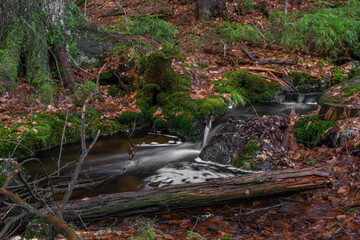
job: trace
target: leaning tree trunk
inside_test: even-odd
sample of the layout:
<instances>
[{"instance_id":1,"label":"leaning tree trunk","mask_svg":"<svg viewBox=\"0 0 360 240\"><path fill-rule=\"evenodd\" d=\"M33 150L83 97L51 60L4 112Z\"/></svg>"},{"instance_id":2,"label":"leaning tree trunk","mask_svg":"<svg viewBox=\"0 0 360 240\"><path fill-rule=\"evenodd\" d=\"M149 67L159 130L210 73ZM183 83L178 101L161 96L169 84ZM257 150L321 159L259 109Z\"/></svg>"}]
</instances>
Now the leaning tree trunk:
<instances>
[{"instance_id":1,"label":"leaning tree trunk","mask_svg":"<svg viewBox=\"0 0 360 240\"><path fill-rule=\"evenodd\" d=\"M75 81L71 71L69 71L70 65L69 57L76 59L78 63L91 65L96 64L103 55L103 38L101 35L101 30L85 18L72 0L0 0L0 90L13 91L15 86L17 77L21 74L25 75L33 88L45 93L49 93L54 84L50 75L51 70L55 71L59 70L65 84L71 89Z\"/></svg>"}]
</instances>

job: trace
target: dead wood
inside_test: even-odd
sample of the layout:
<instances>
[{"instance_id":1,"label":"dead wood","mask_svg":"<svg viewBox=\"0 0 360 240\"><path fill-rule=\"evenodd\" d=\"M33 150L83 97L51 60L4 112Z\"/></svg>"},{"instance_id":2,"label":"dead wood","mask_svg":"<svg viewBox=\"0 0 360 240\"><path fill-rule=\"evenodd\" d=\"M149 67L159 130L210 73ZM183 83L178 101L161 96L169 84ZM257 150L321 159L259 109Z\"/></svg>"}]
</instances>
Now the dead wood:
<instances>
[{"instance_id":1,"label":"dead wood","mask_svg":"<svg viewBox=\"0 0 360 240\"><path fill-rule=\"evenodd\" d=\"M324 103L321 106L319 114L324 120L339 120L353 117L358 116L360 116L360 105L350 104L343 105L343 104Z\"/></svg>"},{"instance_id":2,"label":"dead wood","mask_svg":"<svg viewBox=\"0 0 360 240\"><path fill-rule=\"evenodd\" d=\"M78 212L82 219L104 218L111 215L116 216L157 211L168 209L174 209L203 206L223 204L240 200L271 195L276 195L322 187L326 186L329 182L329 173L320 169L309 168L300 170L290 170L260 173L248 175L241 177L217 179L202 183L178 185L142 191L103 195L89 199L76 200L69 202L63 214L64 219L69 220L78 220L79 218L74 212Z\"/></svg>"},{"instance_id":3,"label":"dead wood","mask_svg":"<svg viewBox=\"0 0 360 240\"><path fill-rule=\"evenodd\" d=\"M258 66L241 66L237 68L241 69L245 69L251 71L249 70L257 71L266 72L270 72L275 73L280 75L284 75L284 72L280 70L269 68L262 67Z\"/></svg>"}]
</instances>

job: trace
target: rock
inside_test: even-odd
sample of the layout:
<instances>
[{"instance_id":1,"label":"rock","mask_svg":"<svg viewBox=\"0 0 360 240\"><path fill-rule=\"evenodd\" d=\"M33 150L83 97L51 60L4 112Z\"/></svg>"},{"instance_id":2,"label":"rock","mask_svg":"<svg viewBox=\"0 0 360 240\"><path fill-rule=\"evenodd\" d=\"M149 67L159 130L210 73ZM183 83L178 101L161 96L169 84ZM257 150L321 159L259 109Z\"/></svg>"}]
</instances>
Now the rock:
<instances>
[{"instance_id":1,"label":"rock","mask_svg":"<svg viewBox=\"0 0 360 240\"><path fill-rule=\"evenodd\" d=\"M210 141L208 145L204 147L199 156L202 160L215 162L223 164L232 164L233 161L238 151L242 149L248 142L248 138L247 138L246 134L239 131L242 121L237 123L232 122L226 124L221 132L213 137Z\"/></svg>"}]
</instances>

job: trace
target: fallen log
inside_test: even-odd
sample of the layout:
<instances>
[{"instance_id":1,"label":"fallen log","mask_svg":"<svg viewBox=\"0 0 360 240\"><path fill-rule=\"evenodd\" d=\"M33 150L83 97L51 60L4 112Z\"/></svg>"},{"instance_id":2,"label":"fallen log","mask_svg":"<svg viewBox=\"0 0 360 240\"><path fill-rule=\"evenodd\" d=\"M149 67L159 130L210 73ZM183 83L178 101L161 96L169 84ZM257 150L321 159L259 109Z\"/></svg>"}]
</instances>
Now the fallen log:
<instances>
[{"instance_id":1,"label":"fallen log","mask_svg":"<svg viewBox=\"0 0 360 240\"><path fill-rule=\"evenodd\" d=\"M217 179L202 183L178 185L134 192L129 192L97 196L97 197L71 201L68 204L63 214L64 220L79 220L78 214L84 219L93 219L103 218L109 216L117 216L156 211L168 209L174 209L203 206L215 205L238 201L238 200L275 195L317 188L326 186L329 182L329 173L320 169L309 168L300 170L289 170L250 174L241 177Z\"/></svg>"},{"instance_id":2,"label":"fallen log","mask_svg":"<svg viewBox=\"0 0 360 240\"><path fill-rule=\"evenodd\" d=\"M360 105L348 104L341 104L326 103L322 104L320 109L319 114L324 120L338 120L355 117L356 116L360 116Z\"/></svg>"}]
</instances>

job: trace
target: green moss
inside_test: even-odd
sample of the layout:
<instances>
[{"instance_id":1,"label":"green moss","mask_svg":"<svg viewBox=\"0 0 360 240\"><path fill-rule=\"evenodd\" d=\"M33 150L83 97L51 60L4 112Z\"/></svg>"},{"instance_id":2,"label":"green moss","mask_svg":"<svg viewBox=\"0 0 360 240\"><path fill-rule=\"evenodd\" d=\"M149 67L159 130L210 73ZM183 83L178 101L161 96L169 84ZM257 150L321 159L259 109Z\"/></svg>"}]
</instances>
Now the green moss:
<instances>
[{"instance_id":1,"label":"green moss","mask_svg":"<svg viewBox=\"0 0 360 240\"><path fill-rule=\"evenodd\" d=\"M168 122L164 119L160 118L156 118L153 123L153 129L157 131L164 131L168 130Z\"/></svg>"},{"instance_id":2,"label":"green moss","mask_svg":"<svg viewBox=\"0 0 360 240\"><path fill-rule=\"evenodd\" d=\"M196 120L194 116L189 112L185 112L183 113L178 115L177 114L175 123L170 130L172 130L178 132L180 135L185 136L195 136L200 133L199 132L197 128L196 130Z\"/></svg>"},{"instance_id":3,"label":"green moss","mask_svg":"<svg viewBox=\"0 0 360 240\"><path fill-rule=\"evenodd\" d=\"M164 53L160 51L155 51L150 56L142 58L142 64L145 70L144 73L144 78L145 82L150 83L154 83L158 85L162 91L169 92L173 92L177 91L186 90L190 86L190 82L186 79L181 78L174 70L171 65L171 61L166 57Z\"/></svg>"},{"instance_id":4,"label":"green moss","mask_svg":"<svg viewBox=\"0 0 360 240\"><path fill-rule=\"evenodd\" d=\"M120 124L125 125L130 125L134 123L137 119L137 116L138 114L134 112L127 111L123 113L115 120Z\"/></svg>"},{"instance_id":5,"label":"green moss","mask_svg":"<svg viewBox=\"0 0 360 240\"><path fill-rule=\"evenodd\" d=\"M334 70L332 81L333 84L337 84L347 81L348 79L347 75L344 74L343 70L340 69L336 67L334 67L333 72Z\"/></svg>"},{"instance_id":6,"label":"green moss","mask_svg":"<svg viewBox=\"0 0 360 240\"><path fill-rule=\"evenodd\" d=\"M320 137L331 127L335 125L336 125L336 121L327 121L321 120L320 116L314 115L312 115L298 120L295 125L295 129L294 133L296 138L298 142L304 143L306 145L310 147L314 147L315 146L319 143Z\"/></svg>"},{"instance_id":7,"label":"green moss","mask_svg":"<svg viewBox=\"0 0 360 240\"><path fill-rule=\"evenodd\" d=\"M18 144L18 146L13 157L22 158L32 155L38 151L47 149L59 145L61 141L62 133L65 121L65 114L55 113L44 113L34 115L32 119L26 118L21 123L13 123L5 127L0 125L0 132L3 132L0 136L0 158L6 158L10 156ZM115 122L107 119L101 120L100 115L95 110L90 108L88 113L86 115L86 122L87 126L86 133L86 137L90 138L94 137L100 128L102 134L107 134L121 130L121 126ZM67 127L65 133L65 137L66 143L75 142L80 140L80 134L81 124L80 120L81 116L78 114L69 114Z\"/></svg>"},{"instance_id":8,"label":"green moss","mask_svg":"<svg viewBox=\"0 0 360 240\"><path fill-rule=\"evenodd\" d=\"M149 83L151 84L146 84L142 87L142 91L147 92L152 92L159 91L160 89L159 85L154 83Z\"/></svg>"},{"instance_id":9,"label":"green moss","mask_svg":"<svg viewBox=\"0 0 360 240\"><path fill-rule=\"evenodd\" d=\"M254 170L258 168L258 161L261 159L254 159L254 156L261 154L263 150L259 147L257 138L252 138L248 143L240 152L238 152L233 163L234 166L242 169L249 170Z\"/></svg>"},{"instance_id":10,"label":"green moss","mask_svg":"<svg viewBox=\"0 0 360 240\"><path fill-rule=\"evenodd\" d=\"M219 99L210 98L206 99L202 99L196 100L197 108L196 114L200 116L200 117L204 117L208 116L212 114L219 114L224 113L227 109L227 105L222 101Z\"/></svg>"},{"instance_id":11,"label":"green moss","mask_svg":"<svg viewBox=\"0 0 360 240\"><path fill-rule=\"evenodd\" d=\"M313 88L320 88L321 86L321 80L318 78L313 78L309 73L305 72L294 72L289 76L287 77L289 81L301 91L304 91Z\"/></svg>"},{"instance_id":12,"label":"green moss","mask_svg":"<svg viewBox=\"0 0 360 240\"><path fill-rule=\"evenodd\" d=\"M244 70L237 70L237 71L226 73L222 75L229 80L222 84L218 83L220 84L216 87L221 90L219 91L226 92L231 92L235 90L242 96L253 102L266 102L271 101L274 96L279 92L283 90L280 84L272 82L267 82L264 78L251 74Z\"/></svg>"}]
</instances>

